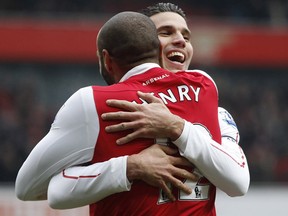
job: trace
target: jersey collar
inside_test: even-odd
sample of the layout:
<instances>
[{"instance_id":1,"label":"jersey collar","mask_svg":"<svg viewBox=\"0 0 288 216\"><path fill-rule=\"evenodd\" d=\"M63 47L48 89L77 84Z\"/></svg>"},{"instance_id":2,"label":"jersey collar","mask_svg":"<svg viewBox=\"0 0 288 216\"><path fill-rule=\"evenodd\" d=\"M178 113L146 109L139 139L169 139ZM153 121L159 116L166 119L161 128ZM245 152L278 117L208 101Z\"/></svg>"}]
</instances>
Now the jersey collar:
<instances>
[{"instance_id":1,"label":"jersey collar","mask_svg":"<svg viewBox=\"0 0 288 216\"><path fill-rule=\"evenodd\" d=\"M151 69L151 68L160 67L158 64L154 63L145 63L140 65L139 65L135 67L130 70L123 76L119 82L122 82L133 76L144 73L145 72Z\"/></svg>"}]
</instances>

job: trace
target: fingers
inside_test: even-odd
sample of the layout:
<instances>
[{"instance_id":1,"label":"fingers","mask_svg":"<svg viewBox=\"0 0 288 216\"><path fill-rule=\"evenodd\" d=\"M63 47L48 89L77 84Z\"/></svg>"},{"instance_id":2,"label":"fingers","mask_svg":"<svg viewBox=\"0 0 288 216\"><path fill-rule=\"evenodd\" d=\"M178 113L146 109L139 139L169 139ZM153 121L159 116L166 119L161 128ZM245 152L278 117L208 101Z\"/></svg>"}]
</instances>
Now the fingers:
<instances>
[{"instance_id":1,"label":"fingers","mask_svg":"<svg viewBox=\"0 0 288 216\"><path fill-rule=\"evenodd\" d=\"M198 181L200 177L197 175L193 173L189 172L188 171L183 169L179 169L169 180L170 183L175 187L187 194L191 194L192 193L192 189L189 186L189 184L185 184L186 181L188 180L193 182L197 182ZM178 176L180 178L185 179L185 181L181 181L181 180L175 177L176 176Z\"/></svg>"},{"instance_id":2,"label":"fingers","mask_svg":"<svg viewBox=\"0 0 288 216\"><path fill-rule=\"evenodd\" d=\"M123 122L118 124L106 126L105 129L106 132L111 133L118 132L126 130L133 129L135 128L135 124L138 124L134 122Z\"/></svg>"},{"instance_id":3,"label":"fingers","mask_svg":"<svg viewBox=\"0 0 288 216\"><path fill-rule=\"evenodd\" d=\"M133 120L138 117L139 113L135 113L140 109L140 105L130 102L122 100L107 100L106 102L108 106L120 109L123 111L119 111L104 113L100 117L104 120L126 120L130 121Z\"/></svg>"},{"instance_id":4,"label":"fingers","mask_svg":"<svg viewBox=\"0 0 288 216\"><path fill-rule=\"evenodd\" d=\"M172 185L172 188L174 187L182 191L187 194L191 194L192 192L192 188L191 188L187 185L186 185L181 181L176 178L173 177L167 181ZM160 186L160 187L166 195L171 201L175 201L176 199L172 192L172 190L171 188L167 186L167 183L165 183Z\"/></svg>"},{"instance_id":5,"label":"fingers","mask_svg":"<svg viewBox=\"0 0 288 216\"><path fill-rule=\"evenodd\" d=\"M195 166L191 163L186 159L182 157L176 157L170 156L170 160L173 165L178 166L184 166L193 168Z\"/></svg>"},{"instance_id":6,"label":"fingers","mask_svg":"<svg viewBox=\"0 0 288 216\"><path fill-rule=\"evenodd\" d=\"M121 100L111 99L106 101L106 104L111 107L117 108L128 111L137 111L137 106L139 106L135 103L130 102L125 100Z\"/></svg>"},{"instance_id":7,"label":"fingers","mask_svg":"<svg viewBox=\"0 0 288 216\"><path fill-rule=\"evenodd\" d=\"M165 182L161 185L160 189L161 188L166 195L171 201L175 201L176 199L171 190L167 185Z\"/></svg>"},{"instance_id":8,"label":"fingers","mask_svg":"<svg viewBox=\"0 0 288 216\"><path fill-rule=\"evenodd\" d=\"M154 96L150 93L144 93L140 91L137 92L137 93L139 97L149 103L163 103L162 100Z\"/></svg>"},{"instance_id":9,"label":"fingers","mask_svg":"<svg viewBox=\"0 0 288 216\"><path fill-rule=\"evenodd\" d=\"M191 194L192 192L192 188L188 185L190 184L185 184L186 181L182 181L177 178L173 176L170 176L166 181L168 182L174 187L182 191L187 194ZM180 168L181 172L178 176L186 180L190 180L191 181L196 182L201 178L194 174ZM162 189L166 194L169 198L171 200L173 200L173 195L170 188L165 184L166 187L163 186L161 187Z\"/></svg>"},{"instance_id":10,"label":"fingers","mask_svg":"<svg viewBox=\"0 0 288 216\"><path fill-rule=\"evenodd\" d=\"M192 189L187 185L186 185L181 181L175 178L172 180L170 180L170 182L173 186L187 194L191 194L192 193Z\"/></svg>"},{"instance_id":11,"label":"fingers","mask_svg":"<svg viewBox=\"0 0 288 216\"><path fill-rule=\"evenodd\" d=\"M111 107L117 108L123 110L133 112L133 111L137 111L139 110L139 106L141 106L141 104L139 104L131 102L124 100L110 99L106 101L106 104ZM150 93L144 93L140 91L137 92L137 93L140 98L148 103L159 103L163 104L162 100L154 96Z\"/></svg>"},{"instance_id":12,"label":"fingers","mask_svg":"<svg viewBox=\"0 0 288 216\"><path fill-rule=\"evenodd\" d=\"M178 149L169 147L169 146L162 145L158 144L154 144L153 146L154 148L158 148L162 149L162 151L168 155L173 155L177 153L178 151ZM172 159L173 161L173 156Z\"/></svg>"},{"instance_id":13,"label":"fingers","mask_svg":"<svg viewBox=\"0 0 288 216\"><path fill-rule=\"evenodd\" d=\"M180 177L191 181L196 182L200 179L200 175L199 177L197 174L187 171L188 170L179 169L179 174L174 174Z\"/></svg>"},{"instance_id":14,"label":"fingers","mask_svg":"<svg viewBox=\"0 0 288 216\"><path fill-rule=\"evenodd\" d=\"M132 141L133 140L137 138L138 138L138 131L135 131L131 133L126 135L125 137L122 137L116 140L116 144L118 145L122 145Z\"/></svg>"},{"instance_id":15,"label":"fingers","mask_svg":"<svg viewBox=\"0 0 288 216\"><path fill-rule=\"evenodd\" d=\"M117 112L103 113L101 116L102 119L106 121L113 120L133 120L134 116L133 118L133 113L131 112L127 112L119 111Z\"/></svg>"}]
</instances>

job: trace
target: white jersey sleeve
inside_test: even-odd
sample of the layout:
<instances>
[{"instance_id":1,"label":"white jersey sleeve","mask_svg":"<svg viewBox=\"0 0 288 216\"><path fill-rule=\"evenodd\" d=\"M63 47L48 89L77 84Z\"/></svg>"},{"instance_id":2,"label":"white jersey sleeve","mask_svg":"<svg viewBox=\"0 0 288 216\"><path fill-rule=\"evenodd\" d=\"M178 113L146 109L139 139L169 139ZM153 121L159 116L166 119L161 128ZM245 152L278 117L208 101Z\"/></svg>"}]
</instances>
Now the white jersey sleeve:
<instances>
[{"instance_id":1,"label":"white jersey sleeve","mask_svg":"<svg viewBox=\"0 0 288 216\"><path fill-rule=\"evenodd\" d=\"M99 123L97 111L95 107L94 99L92 89L90 86L79 90L69 98L58 112L49 132L35 147L31 152L19 171L16 179L15 190L17 197L22 200L40 200L47 199L47 192L50 179L56 174L69 167L82 164L91 161L93 155L96 142L99 132ZM122 172L126 172L126 165L120 168Z\"/></svg>"},{"instance_id":2,"label":"white jersey sleeve","mask_svg":"<svg viewBox=\"0 0 288 216\"><path fill-rule=\"evenodd\" d=\"M126 173L127 156L123 156L121 157L113 158L105 162L93 164L89 166L77 166L66 169L51 179L48 190L48 202L51 207L55 209L64 209L80 207L94 203L110 195L120 192L129 191L131 187L131 183L127 180Z\"/></svg>"},{"instance_id":3,"label":"white jersey sleeve","mask_svg":"<svg viewBox=\"0 0 288 216\"><path fill-rule=\"evenodd\" d=\"M181 155L185 157L197 167L197 168L210 182L230 196L240 196L245 194L249 188L250 178L249 170L247 160L244 153L238 144L239 140L239 133L235 123L231 115L223 108L218 108L218 114L222 140L222 144L215 142L204 128L198 125L194 125L189 122L185 122L184 130L179 138L174 142L178 147Z\"/></svg>"}]
</instances>

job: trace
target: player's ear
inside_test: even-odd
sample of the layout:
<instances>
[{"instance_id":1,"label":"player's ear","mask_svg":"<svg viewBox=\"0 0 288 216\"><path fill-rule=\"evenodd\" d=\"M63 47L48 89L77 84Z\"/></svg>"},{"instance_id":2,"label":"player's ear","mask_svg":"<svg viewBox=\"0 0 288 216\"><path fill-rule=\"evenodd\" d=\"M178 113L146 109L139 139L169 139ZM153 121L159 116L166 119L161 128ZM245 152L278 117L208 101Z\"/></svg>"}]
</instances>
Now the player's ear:
<instances>
[{"instance_id":1,"label":"player's ear","mask_svg":"<svg viewBox=\"0 0 288 216\"><path fill-rule=\"evenodd\" d=\"M104 66L106 70L106 71L111 72L112 70L112 62L109 52L105 49L102 50L102 51Z\"/></svg>"}]
</instances>

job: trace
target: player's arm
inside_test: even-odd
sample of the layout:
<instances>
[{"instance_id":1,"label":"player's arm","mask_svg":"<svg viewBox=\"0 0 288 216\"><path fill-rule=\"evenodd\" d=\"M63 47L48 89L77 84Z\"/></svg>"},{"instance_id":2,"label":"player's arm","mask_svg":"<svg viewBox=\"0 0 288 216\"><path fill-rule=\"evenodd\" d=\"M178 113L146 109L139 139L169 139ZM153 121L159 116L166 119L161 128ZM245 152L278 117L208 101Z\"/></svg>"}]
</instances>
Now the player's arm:
<instances>
[{"instance_id":1,"label":"player's arm","mask_svg":"<svg viewBox=\"0 0 288 216\"><path fill-rule=\"evenodd\" d=\"M58 113L54 122L49 132L34 148L20 169L16 181L16 193L18 198L22 200L42 200L47 198L47 193L49 181L55 174L60 172L64 169L72 166L82 164L91 161L94 152L94 148L97 138L99 129L98 116L96 112L91 88L85 88L73 95L65 104ZM99 170L101 170L101 177L105 175L105 179L110 179L110 181L105 181L106 185L101 184L102 188L110 188L109 192L114 193L122 191L128 191L130 188L130 183L126 181L130 173L126 172L127 157L120 157L120 158L108 161L103 164L99 163L93 165L92 176ZM183 165L182 158L180 161L174 162L174 161L163 163L172 166L167 168L166 173L168 177L161 173L152 172L146 167L146 171L139 172L143 166L138 166L128 169L135 178L140 175L142 177L146 175L146 180L152 182L158 181L155 184L165 190L163 182L168 181L172 183L175 182L179 188L185 191L190 190L175 177L173 175L177 172L183 174L183 169L177 170L176 164ZM159 165L155 162L158 158L161 162L163 158L156 155L147 165L153 164L157 172ZM83 174L82 170L78 176L82 176L90 173L90 170L85 168ZM117 172L110 172L110 167L116 167ZM94 188L98 188L97 180L95 181ZM117 161L124 161L125 166L121 163L117 163ZM187 178L193 175L187 174ZM97 195L103 196L98 192Z\"/></svg>"},{"instance_id":2,"label":"player's arm","mask_svg":"<svg viewBox=\"0 0 288 216\"><path fill-rule=\"evenodd\" d=\"M221 145L210 138L209 134L201 126L195 125L189 122L185 122L185 126L182 135L174 142L178 147L181 154L194 164L207 179L217 187L222 190L230 196L241 196L247 193L250 182L250 178L248 166L246 158L242 150L238 144L225 142Z\"/></svg>"},{"instance_id":3,"label":"player's arm","mask_svg":"<svg viewBox=\"0 0 288 216\"><path fill-rule=\"evenodd\" d=\"M15 185L15 191L18 198L22 200L41 200L46 199L49 181L54 174L58 173L66 167L77 165L90 161L93 155L95 142L98 135L98 117L96 112L92 94L92 89L88 87L87 88L81 89L69 98L59 111L48 133L35 147L31 152L23 164L18 173ZM88 118L87 113L92 117ZM87 103L83 103L84 98Z\"/></svg>"},{"instance_id":4,"label":"player's arm","mask_svg":"<svg viewBox=\"0 0 288 216\"><path fill-rule=\"evenodd\" d=\"M166 146L156 145L152 145L152 146L134 155L110 159L110 160L102 163L98 163L83 167L84 166L79 166L66 169L62 172L51 179L48 191L48 200L49 204L52 208L61 209L74 208L94 203L110 195L121 192L130 190L131 184L134 180L142 180L150 185L162 188L169 198L173 200L175 199L172 193L165 183L169 182L179 189L187 193L191 193L191 189L180 180L177 178L185 178L196 182L199 178L186 170L176 166L192 166L185 158L172 156L177 153L177 150ZM119 171L124 169L125 172Z\"/></svg>"},{"instance_id":5,"label":"player's arm","mask_svg":"<svg viewBox=\"0 0 288 216\"><path fill-rule=\"evenodd\" d=\"M107 113L102 116L103 119L108 120L116 119L129 120L120 124L109 126L105 129L109 132L114 132L129 129L134 129L134 131L125 137L121 138L116 143L123 144L140 137L157 137L157 134L166 137L171 138L178 147L181 154L194 164L209 181L222 190L231 196L239 196L245 194L248 189L250 180L249 171L245 155L239 146L235 144L228 145L226 141L221 145L212 140L208 133L202 129L204 128L185 121L179 117L172 114L166 107L161 100L149 94L139 93L140 97L148 102L145 106L128 102L129 101L112 100L107 103L111 106L116 107L124 110L128 110L129 112L124 111L112 113ZM233 132L238 135L238 129Z\"/></svg>"},{"instance_id":6,"label":"player's arm","mask_svg":"<svg viewBox=\"0 0 288 216\"><path fill-rule=\"evenodd\" d=\"M126 167L127 155L122 157L114 158L107 161L86 166L77 166L65 169L51 179L48 189L48 202L50 206L55 209L62 209L75 208L91 204L112 194L130 190L131 186L130 182L126 181Z\"/></svg>"}]
</instances>

